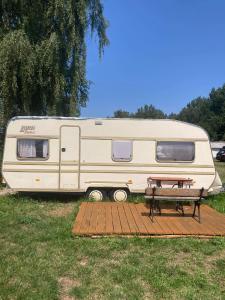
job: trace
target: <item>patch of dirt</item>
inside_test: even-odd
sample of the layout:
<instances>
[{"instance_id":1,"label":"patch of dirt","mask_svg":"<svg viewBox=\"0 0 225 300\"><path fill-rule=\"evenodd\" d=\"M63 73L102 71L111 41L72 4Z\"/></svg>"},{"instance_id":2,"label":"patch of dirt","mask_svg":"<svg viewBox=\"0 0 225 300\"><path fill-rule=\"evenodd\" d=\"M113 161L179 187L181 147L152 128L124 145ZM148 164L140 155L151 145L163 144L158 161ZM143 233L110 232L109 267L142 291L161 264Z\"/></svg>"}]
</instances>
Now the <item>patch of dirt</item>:
<instances>
[{"instance_id":1,"label":"patch of dirt","mask_svg":"<svg viewBox=\"0 0 225 300\"><path fill-rule=\"evenodd\" d=\"M71 213L72 213L73 209L73 206L69 205L66 206L57 208L53 210L49 211L48 211L47 215L49 216L56 217L65 217Z\"/></svg>"},{"instance_id":2,"label":"patch of dirt","mask_svg":"<svg viewBox=\"0 0 225 300\"><path fill-rule=\"evenodd\" d=\"M169 260L168 265L171 266L183 266L188 263L190 259L194 260L192 253L180 252L173 258L175 259Z\"/></svg>"},{"instance_id":3,"label":"patch of dirt","mask_svg":"<svg viewBox=\"0 0 225 300\"><path fill-rule=\"evenodd\" d=\"M225 249L222 250L217 252L213 255L212 255L205 257L204 262L205 267L208 268L212 267L212 266L217 260L221 259L225 259Z\"/></svg>"},{"instance_id":4,"label":"patch of dirt","mask_svg":"<svg viewBox=\"0 0 225 300\"><path fill-rule=\"evenodd\" d=\"M80 261L80 265L82 266L86 266L88 263L88 259L89 258L85 257Z\"/></svg>"},{"instance_id":5,"label":"patch of dirt","mask_svg":"<svg viewBox=\"0 0 225 300\"><path fill-rule=\"evenodd\" d=\"M58 282L60 286L60 292L59 299L62 300L75 300L75 298L69 295L70 290L75 287L80 286L80 282L77 280L72 279L67 277L62 277L58 279Z\"/></svg>"},{"instance_id":6,"label":"patch of dirt","mask_svg":"<svg viewBox=\"0 0 225 300\"><path fill-rule=\"evenodd\" d=\"M191 253L186 253L182 252L177 255L173 260L169 260L168 265L167 263L168 266L179 267L183 269L191 275L194 275L196 271L199 267L199 262L204 271L205 269L205 274L207 274L214 268L217 261L218 260L222 259L223 261L225 258L225 249L223 249L223 250L215 252L216 253L211 255L200 257L195 256ZM210 282L210 277L209 280Z\"/></svg>"},{"instance_id":7,"label":"patch of dirt","mask_svg":"<svg viewBox=\"0 0 225 300\"><path fill-rule=\"evenodd\" d=\"M154 295L154 291L151 285L148 283L140 279L137 280L137 281L140 285L142 287L143 293L143 299L146 300L151 300L155 299Z\"/></svg>"},{"instance_id":8,"label":"patch of dirt","mask_svg":"<svg viewBox=\"0 0 225 300\"><path fill-rule=\"evenodd\" d=\"M0 191L0 196L12 195L16 194L16 192L10 189L6 188L5 188L1 190Z\"/></svg>"},{"instance_id":9,"label":"patch of dirt","mask_svg":"<svg viewBox=\"0 0 225 300\"><path fill-rule=\"evenodd\" d=\"M167 265L169 267L179 267L184 270L189 274L192 275L195 273L197 266L196 261L197 263L198 258L193 256L193 254L192 253L180 252L173 258L175 259L169 259Z\"/></svg>"}]
</instances>

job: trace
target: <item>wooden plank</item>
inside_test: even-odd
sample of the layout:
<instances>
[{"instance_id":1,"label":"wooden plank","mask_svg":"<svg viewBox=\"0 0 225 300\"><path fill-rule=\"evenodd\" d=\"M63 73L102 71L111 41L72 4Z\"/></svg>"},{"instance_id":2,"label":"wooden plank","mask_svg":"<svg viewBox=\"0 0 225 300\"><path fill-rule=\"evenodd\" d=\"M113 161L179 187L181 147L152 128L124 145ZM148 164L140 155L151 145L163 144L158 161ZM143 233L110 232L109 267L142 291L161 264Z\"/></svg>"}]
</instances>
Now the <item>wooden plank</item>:
<instances>
[{"instance_id":1,"label":"wooden plank","mask_svg":"<svg viewBox=\"0 0 225 300\"><path fill-rule=\"evenodd\" d=\"M107 203L106 206L106 226L105 231L106 229L106 234L112 234L114 230L113 228L113 224L112 215L111 203Z\"/></svg>"},{"instance_id":2,"label":"wooden plank","mask_svg":"<svg viewBox=\"0 0 225 300\"><path fill-rule=\"evenodd\" d=\"M83 220L80 227L80 233L83 234L88 234L88 232L90 225L90 221L93 207L92 203L90 203L88 202L86 206L84 218L83 216Z\"/></svg>"},{"instance_id":3,"label":"wooden plank","mask_svg":"<svg viewBox=\"0 0 225 300\"><path fill-rule=\"evenodd\" d=\"M225 223L225 215L224 214L217 211L213 208L206 204L202 204L202 208L203 207L209 211L210 211L211 214L216 215L219 217L221 217L224 221Z\"/></svg>"},{"instance_id":4,"label":"wooden plank","mask_svg":"<svg viewBox=\"0 0 225 300\"><path fill-rule=\"evenodd\" d=\"M164 226L164 225L160 223L160 216L157 215L159 214L155 215L153 221L152 221L150 217L148 217L149 219L149 223L155 228L156 232L156 233L161 234L170 234L170 231L169 231L167 226ZM149 207L148 209L145 205L146 211L146 213L147 211L149 215Z\"/></svg>"},{"instance_id":5,"label":"wooden plank","mask_svg":"<svg viewBox=\"0 0 225 300\"><path fill-rule=\"evenodd\" d=\"M201 205L201 223L192 218L193 207L185 206L185 215L184 217L178 214L175 210L168 208L162 208L162 216L155 215L153 224L149 216L149 209L145 204L117 203L97 203L83 202L80 207L74 226L72 230L74 234L81 235L90 235L94 236L112 234L116 234L129 236L134 234L138 234L144 236L164 236L168 237L189 236L202 236L206 237L217 236L225 236L225 216L222 214L217 212L206 205Z\"/></svg>"},{"instance_id":6,"label":"wooden plank","mask_svg":"<svg viewBox=\"0 0 225 300\"><path fill-rule=\"evenodd\" d=\"M186 235L190 234L190 229L188 227L187 225L186 227L185 218L188 218L184 216L185 217L179 217L176 224L177 224L177 226L179 229L182 235ZM189 216L188 217L189 219Z\"/></svg>"},{"instance_id":7,"label":"wooden plank","mask_svg":"<svg viewBox=\"0 0 225 300\"><path fill-rule=\"evenodd\" d=\"M186 225L191 235L199 235L204 233L204 227L198 222L199 221L195 219L191 216L188 216L184 218L183 223L185 225Z\"/></svg>"},{"instance_id":8,"label":"wooden plank","mask_svg":"<svg viewBox=\"0 0 225 300\"><path fill-rule=\"evenodd\" d=\"M130 208L136 224L138 228L140 233L143 234L147 234L148 232L142 220L141 216L140 216L136 207L136 204L130 203L128 204Z\"/></svg>"},{"instance_id":9,"label":"wooden plank","mask_svg":"<svg viewBox=\"0 0 225 300\"><path fill-rule=\"evenodd\" d=\"M132 234L136 234L140 231L139 230L137 226L134 218L132 214L131 209L128 203L124 203L123 205L125 213L128 223L131 235Z\"/></svg>"},{"instance_id":10,"label":"wooden plank","mask_svg":"<svg viewBox=\"0 0 225 300\"><path fill-rule=\"evenodd\" d=\"M176 230L174 230L174 234L177 234L184 235L185 230L178 220L184 217L180 216L176 216L174 217L170 217L172 218L171 223L174 226L172 227Z\"/></svg>"},{"instance_id":11,"label":"wooden plank","mask_svg":"<svg viewBox=\"0 0 225 300\"><path fill-rule=\"evenodd\" d=\"M169 217L165 215L161 215L160 217L159 215L157 219L156 217L156 221L161 225L159 226L163 227L165 232L167 232L167 234L178 234L179 232L175 225L172 223L171 222L171 217Z\"/></svg>"},{"instance_id":12,"label":"wooden plank","mask_svg":"<svg viewBox=\"0 0 225 300\"><path fill-rule=\"evenodd\" d=\"M152 234L157 235L164 234L164 230L161 227L157 222L152 222L149 216L149 208L147 207L143 204L137 204L136 206L138 210L140 215L141 215L143 222L144 223L146 228L148 232L148 234Z\"/></svg>"},{"instance_id":13,"label":"wooden plank","mask_svg":"<svg viewBox=\"0 0 225 300\"><path fill-rule=\"evenodd\" d=\"M171 210L165 209L163 207L162 211L162 215L160 215L156 214L153 219L153 223L149 217L150 222L154 224L156 231L157 232L161 234L176 234L181 233L179 229L177 228L176 224L172 224L174 223L174 221L171 216L171 211ZM172 210L173 214L177 214L175 210L174 211ZM177 218L178 216L174 217Z\"/></svg>"},{"instance_id":14,"label":"wooden plank","mask_svg":"<svg viewBox=\"0 0 225 300\"><path fill-rule=\"evenodd\" d=\"M194 234L196 234L196 229L195 222L197 221L192 218L193 208L188 206L184 206L184 216L181 215L177 218L176 223L177 227L179 228L183 235Z\"/></svg>"},{"instance_id":15,"label":"wooden plank","mask_svg":"<svg viewBox=\"0 0 225 300\"><path fill-rule=\"evenodd\" d=\"M97 216L98 212L97 207L98 209L98 203L92 203L93 207L92 214L90 220L90 225L88 229L88 234L92 235L97 234L96 228L97 224Z\"/></svg>"},{"instance_id":16,"label":"wooden plank","mask_svg":"<svg viewBox=\"0 0 225 300\"><path fill-rule=\"evenodd\" d=\"M178 197L199 197L200 195L200 189L196 189L188 188L190 189L180 188L155 188L154 194L155 196L159 196ZM146 191L145 189L146 195L151 196L153 195L153 188L147 188ZM206 197L207 195L207 190L204 190L202 194L202 197Z\"/></svg>"},{"instance_id":17,"label":"wooden plank","mask_svg":"<svg viewBox=\"0 0 225 300\"><path fill-rule=\"evenodd\" d=\"M113 228L113 233L117 234L121 234L122 233L122 229L121 227L119 215L117 207L117 203L114 203L114 205L112 205L112 212Z\"/></svg>"},{"instance_id":18,"label":"wooden plank","mask_svg":"<svg viewBox=\"0 0 225 300\"><path fill-rule=\"evenodd\" d=\"M174 208L174 210L162 209L162 214L163 215L154 217L159 224L164 230L165 234L182 235L186 232L186 233L190 232L190 229L194 232L196 233L196 229L195 226L191 225L190 221L190 217L192 223L192 219L189 215L187 218L188 218L188 222L190 223L189 229L188 230L186 226L181 226L181 223L184 223L186 217L179 214ZM172 216L171 214L172 211Z\"/></svg>"},{"instance_id":19,"label":"wooden plank","mask_svg":"<svg viewBox=\"0 0 225 300\"><path fill-rule=\"evenodd\" d=\"M118 203L118 207L117 205L120 221L123 234L130 234L130 230L126 215L123 207L123 203Z\"/></svg>"},{"instance_id":20,"label":"wooden plank","mask_svg":"<svg viewBox=\"0 0 225 300\"><path fill-rule=\"evenodd\" d=\"M201 219L206 223L208 228L210 228L213 234L216 235L225 235L225 225L224 223L225 217L221 216L221 218L214 210L213 213L209 209L208 211L208 206L202 206L201 210L202 214L202 215Z\"/></svg>"},{"instance_id":21,"label":"wooden plank","mask_svg":"<svg viewBox=\"0 0 225 300\"><path fill-rule=\"evenodd\" d=\"M178 212L178 217L174 219L176 226L183 235L185 234L189 234L190 230L190 229L194 232L196 232L196 228L195 223L196 222L192 217L193 210L192 206L183 206L184 212L184 216L182 213ZM186 224L187 223L190 225L186 226Z\"/></svg>"},{"instance_id":22,"label":"wooden plank","mask_svg":"<svg viewBox=\"0 0 225 300\"><path fill-rule=\"evenodd\" d=\"M105 233L105 227L106 229L105 220L105 203L100 203L102 204L98 206L97 211L97 219L96 232L98 232L98 234L102 234L101 235Z\"/></svg>"},{"instance_id":23,"label":"wooden plank","mask_svg":"<svg viewBox=\"0 0 225 300\"><path fill-rule=\"evenodd\" d=\"M202 205L200 210L201 212L201 223L199 223L199 220L197 216L194 218L193 219L197 222L193 224L195 224L198 223L201 228L201 230L200 234L211 235L215 235L217 234L215 228L209 219L209 218L206 213L203 206ZM197 215L198 211L196 208L196 213Z\"/></svg>"},{"instance_id":24,"label":"wooden plank","mask_svg":"<svg viewBox=\"0 0 225 300\"><path fill-rule=\"evenodd\" d=\"M81 224L85 213L86 205L87 207L87 202L82 202L84 203L81 203L76 219L74 226L72 230L72 232L76 234L79 233Z\"/></svg>"},{"instance_id":25,"label":"wooden plank","mask_svg":"<svg viewBox=\"0 0 225 300\"><path fill-rule=\"evenodd\" d=\"M221 213L220 213L209 206L207 205L202 205L201 207L206 213L207 211L207 214L215 220L217 220L221 227L225 229L225 215L224 215Z\"/></svg>"},{"instance_id":26,"label":"wooden plank","mask_svg":"<svg viewBox=\"0 0 225 300\"><path fill-rule=\"evenodd\" d=\"M166 200L168 202L172 202L177 201L182 202L180 201L187 202L192 202L190 203L197 201L195 200L199 200L199 197L180 197L172 196L174 197L162 196L154 196L155 200ZM148 199L152 199L152 196L144 196L144 198L150 200Z\"/></svg>"},{"instance_id":27,"label":"wooden plank","mask_svg":"<svg viewBox=\"0 0 225 300\"><path fill-rule=\"evenodd\" d=\"M181 215L177 218L176 223L176 224L179 228L179 226L183 228L183 234L186 234L195 235L201 232L201 227L199 227L200 224L194 219L193 219L192 215L193 211L193 207L191 206L184 206L184 216Z\"/></svg>"},{"instance_id":28,"label":"wooden plank","mask_svg":"<svg viewBox=\"0 0 225 300\"><path fill-rule=\"evenodd\" d=\"M172 225L172 218L175 214L176 219L179 216L175 209L167 208L161 208L161 215L156 214L153 219L155 223L156 221L158 224L162 229L165 235L166 234L174 234L180 232L177 227ZM172 217L171 215L172 213Z\"/></svg>"}]
</instances>

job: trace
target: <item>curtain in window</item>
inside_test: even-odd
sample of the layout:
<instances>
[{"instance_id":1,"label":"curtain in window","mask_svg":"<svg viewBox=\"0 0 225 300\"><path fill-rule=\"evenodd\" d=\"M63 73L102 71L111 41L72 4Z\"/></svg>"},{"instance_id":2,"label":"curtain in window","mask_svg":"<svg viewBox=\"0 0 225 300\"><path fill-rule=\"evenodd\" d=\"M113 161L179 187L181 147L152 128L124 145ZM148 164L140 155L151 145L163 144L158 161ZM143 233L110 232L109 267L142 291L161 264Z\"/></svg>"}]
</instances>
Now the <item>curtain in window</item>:
<instances>
[{"instance_id":1,"label":"curtain in window","mask_svg":"<svg viewBox=\"0 0 225 300\"><path fill-rule=\"evenodd\" d=\"M157 145L157 159L160 160L182 161L192 161L194 158L195 152L194 143L192 142L158 142Z\"/></svg>"},{"instance_id":2,"label":"curtain in window","mask_svg":"<svg viewBox=\"0 0 225 300\"><path fill-rule=\"evenodd\" d=\"M18 153L19 157L24 158L32 158L36 157L36 153L35 140L27 140L23 139L25 140L19 140L18 147Z\"/></svg>"},{"instance_id":3,"label":"curtain in window","mask_svg":"<svg viewBox=\"0 0 225 300\"><path fill-rule=\"evenodd\" d=\"M43 142L43 158L47 158L48 154L48 142L49 141L45 140Z\"/></svg>"}]
</instances>

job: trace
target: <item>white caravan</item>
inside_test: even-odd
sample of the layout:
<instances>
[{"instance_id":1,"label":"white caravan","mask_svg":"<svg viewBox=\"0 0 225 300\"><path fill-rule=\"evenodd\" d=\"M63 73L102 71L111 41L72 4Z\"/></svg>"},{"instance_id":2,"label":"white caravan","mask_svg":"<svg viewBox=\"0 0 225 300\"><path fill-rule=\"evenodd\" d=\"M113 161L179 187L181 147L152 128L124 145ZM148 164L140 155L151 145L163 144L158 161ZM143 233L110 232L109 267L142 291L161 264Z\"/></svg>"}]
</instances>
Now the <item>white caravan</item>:
<instances>
[{"instance_id":1,"label":"white caravan","mask_svg":"<svg viewBox=\"0 0 225 300\"><path fill-rule=\"evenodd\" d=\"M222 184L214 165L208 135L203 129L197 126L173 120L120 119L84 119L57 117L17 117L10 120L6 133L2 171L3 178L9 187L16 191L49 192L84 192L96 200L102 200L107 192L116 201L126 201L128 193L144 193L147 184L146 180L149 176L182 177L193 179L193 188L199 188L203 187L213 194L220 192Z\"/></svg>"}]
</instances>

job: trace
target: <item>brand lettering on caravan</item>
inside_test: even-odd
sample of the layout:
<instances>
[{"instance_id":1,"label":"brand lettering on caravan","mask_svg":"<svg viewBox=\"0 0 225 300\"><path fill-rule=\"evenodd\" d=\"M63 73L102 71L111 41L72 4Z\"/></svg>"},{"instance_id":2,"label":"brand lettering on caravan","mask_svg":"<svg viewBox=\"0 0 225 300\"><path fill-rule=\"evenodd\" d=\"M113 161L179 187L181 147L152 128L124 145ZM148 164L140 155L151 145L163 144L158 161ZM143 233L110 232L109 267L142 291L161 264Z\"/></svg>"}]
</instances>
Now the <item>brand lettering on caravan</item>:
<instances>
[{"instance_id":1,"label":"brand lettering on caravan","mask_svg":"<svg viewBox=\"0 0 225 300\"><path fill-rule=\"evenodd\" d=\"M30 134L35 132L35 126L28 126L22 125L20 131L21 132L25 134Z\"/></svg>"}]
</instances>

